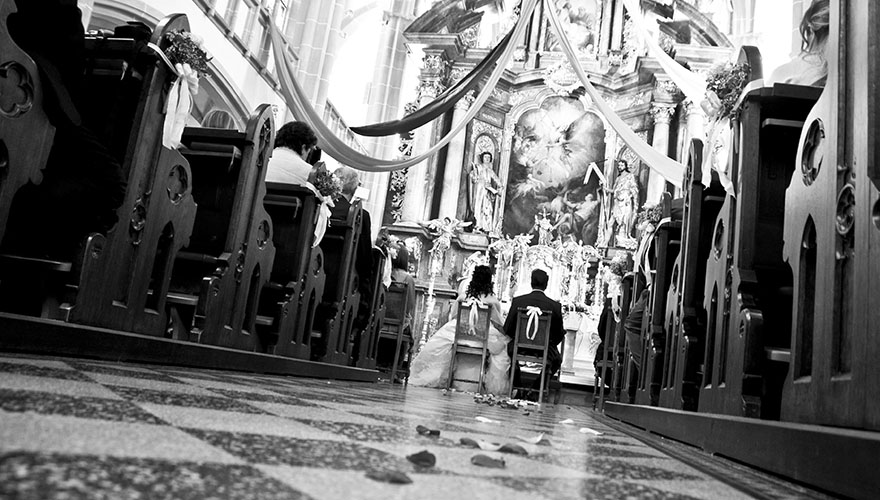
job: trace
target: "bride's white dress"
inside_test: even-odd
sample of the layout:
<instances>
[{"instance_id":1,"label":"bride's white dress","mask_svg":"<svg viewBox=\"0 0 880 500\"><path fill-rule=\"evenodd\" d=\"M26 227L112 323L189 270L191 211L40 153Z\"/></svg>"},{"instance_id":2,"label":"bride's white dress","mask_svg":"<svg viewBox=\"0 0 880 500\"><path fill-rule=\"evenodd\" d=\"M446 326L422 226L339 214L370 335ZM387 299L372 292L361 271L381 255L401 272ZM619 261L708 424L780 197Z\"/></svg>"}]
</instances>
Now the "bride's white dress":
<instances>
[{"instance_id":1,"label":"bride's white dress","mask_svg":"<svg viewBox=\"0 0 880 500\"><path fill-rule=\"evenodd\" d=\"M435 332L422 348L413 361L408 383L415 386L432 387L446 387L452 356L452 348L455 334L456 320L452 319ZM489 361L483 380L486 392L506 396L508 392L510 359L507 353L508 338L496 328L493 321L488 340ZM479 380L480 358L472 355L460 355L457 360L455 379ZM455 382L453 388L465 390L476 390L476 384ZM492 308L499 308L496 301ZM496 309L496 314L500 315L500 310Z\"/></svg>"}]
</instances>

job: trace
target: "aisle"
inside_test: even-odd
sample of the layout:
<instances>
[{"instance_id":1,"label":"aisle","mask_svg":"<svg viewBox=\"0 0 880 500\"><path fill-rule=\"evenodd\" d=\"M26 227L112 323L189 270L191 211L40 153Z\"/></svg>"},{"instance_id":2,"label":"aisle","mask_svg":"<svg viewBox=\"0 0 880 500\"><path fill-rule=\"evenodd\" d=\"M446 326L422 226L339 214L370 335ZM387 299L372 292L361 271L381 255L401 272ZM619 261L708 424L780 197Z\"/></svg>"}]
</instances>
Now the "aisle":
<instances>
[{"instance_id":1,"label":"aisle","mask_svg":"<svg viewBox=\"0 0 880 500\"><path fill-rule=\"evenodd\" d=\"M329 499L352 498L384 499L481 498L525 499L638 498L754 498L704 473L720 462L679 446L672 457L627 434L633 431L584 409L562 406L526 411L476 403L471 396L429 389L323 381L201 370L0 354L0 498L33 499L56 498L130 498ZM721 471L771 498L819 497L813 493L722 463ZM468 448L459 443L461 438L522 446L528 456ZM412 484L391 484L366 477L368 472L403 472ZM436 457L436 465L424 470L405 458L425 449ZM470 460L478 454L505 460L504 469L475 466ZM440 431L439 437L421 436L415 430L418 425ZM543 432L545 440L533 445L517 437L535 438ZM602 434L582 433L582 427ZM493 420L481 423L475 416Z\"/></svg>"}]
</instances>

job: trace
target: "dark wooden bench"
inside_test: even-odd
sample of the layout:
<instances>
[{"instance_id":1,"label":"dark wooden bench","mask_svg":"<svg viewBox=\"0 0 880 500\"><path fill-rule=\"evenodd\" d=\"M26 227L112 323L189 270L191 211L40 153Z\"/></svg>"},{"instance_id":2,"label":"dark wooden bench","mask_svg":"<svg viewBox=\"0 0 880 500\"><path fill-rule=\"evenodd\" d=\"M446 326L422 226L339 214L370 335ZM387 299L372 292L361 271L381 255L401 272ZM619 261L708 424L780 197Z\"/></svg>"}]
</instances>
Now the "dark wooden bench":
<instances>
[{"instance_id":1,"label":"dark wooden bench","mask_svg":"<svg viewBox=\"0 0 880 500\"><path fill-rule=\"evenodd\" d=\"M88 67L86 78L88 109L83 114L96 130L100 130L113 151L119 155L128 184L125 200L117 212L120 223L108 235L94 234L86 242L75 300L66 317L73 322L138 333L161 336L166 333L166 296L176 255L189 241L195 219L196 205L191 194L193 178L188 163L179 152L163 147L162 140L165 102L168 89L175 76L172 70L140 41L134 39L87 37ZM179 14L163 19L149 41L161 48L166 47L165 35L172 30L189 31L186 15Z\"/></svg>"},{"instance_id":2,"label":"dark wooden bench","mask_svg":"<svg viewBox=\"0 0 880 500\"><path fill-rule=\"evenodd\" d=\"M675 264L680 253L682 221L672 219L671 196L665 192L661 200L662 210L662 218L654 236L649 257L652 269L651 295L643 316L641 364L636 384L635 401L640 404L658 405L659 395L662 380L666 346L672 327L667 316L667 301L671 289L674 293L677 280Z\"/></svg>"},{"instance_id":3,"label":"dark wooden bench","mask_svg":"<svg viewBox=\"0 0 880 500\"><path fill-rule=\"evenodd\" d=\"M320 202L313 191L305 187L271 182L267 182L264 205L272 220L274 229L273 240L276 252L270 280L266 284L260 299L262 320L257 328L273 347L268 350L275 354L303 359L310 359L310 337L316 309L323 294L325 278L323 264L323 253L319 247L314 247L315 230Z\"/></svg>"},{"instance_id":4,"label":"dark wooden bench","mask_svg":"<svg viewBox=\"0 0 880 500\"><path fill-rule=\"evenodd\" d=\"M312 358L335 364L348 365L351 355L351 342L350 335L359 305L358 278L355 268L356 251L361 231L362 219L362 209L360 201L354 201L345 220L332 218L320 246L324 255L324 266L326 277L323 299L318 308L313 329ZM320 349L315 349L316 342L320 345Z\"/></svg>"},{"instance_id":5,"label":"dark wooden bench","mask_svg":"<svg viewBox=\"0 0 880 500\"><path fill-rule=\"evenodd\" d=\"M379 335L384 323L386 312L386 289L382 280L386 263L386 254L377 247L372 247L372 254L373 258L372 277L373 288L372 292L371 311L367 327L360 334L357 357L355 365L360 368L375 369L376 364Z\"/></svg>"},{"instance_id":6,"label":"dark wooden bench","mask_svg":"<svg viewBox=\"0 0 880 500\"><path fill-rule=\"evenodd\" d=\"M689 147L686 177L683 186L684 195L681 249L673 267L672 278L666 301L666 342L663 353L663 368L659 399L659 405L670 408L695 410L702 378L701 368L704 345L706 316L703 307L702 295L705 278L705 263L712 246L711 238L715 220L724 200L724 191L713 172L713 178L708 188L704 188L702 181L703 141L694 139ZM653 362L646 358L645 363Z\"/></svg>"},{"instance_id":7,"label":"dark wooden bench","mask_svg":"<svg viewBox=\"0 0 880 500\"><path fill-rule=\"evenodd\" d=\"M267 350L271 340L257 336L256 325L260 294L271 273L275 253L272 222L264 206L266 169L274 143L274 120L271 105L261 104L251 116L244 132L224 129L186 128L183 135L181 151L190 164L193 175L193 196L199 206L190 243L177 257L168 301L174 310L175 330L182 338L206 344L263 352Z\"/></svg>"},{"instance_id":8,"label":"dark wooden bench","mask_svg":"<svg viewBox=\"0 0 880 500\"><path fill-rule=\"evenodd\" d=\"M827 83L819 100L806 118L794 162L795 172L786 191L783 256L793 271L793 300L790 365L783 391L781 415L784 420L880 431L880 258L880 176L877 114L880 92L876 85L880 64L877 55L879 35L870 23L880 22L880 14L873 3L831 2L830 50L847 56L831 58Z\"/></svg>"},{"instance_id":9,"label":"dark wooden bench","mask_svg":"<svg viewBox=\"0 0 880 500\"><path fill-rule=\"evenodd\" d=\"M619 317L619 321L615 321L610 338L605 338L611 342L609 347L612 363L611 392L613 401L619 402L625 381L624 375L627 356L626 347L626 337L624 327L625 321L629 314L635 290L635 273L629 271L624 277L620 286L620 295L621 299Z\"/></svg>"},{"instance_id":10,"label":"dark wooden bench","mask_svg":"<svg viewBox=\"0 0 880 500\"><path fill-rule=\"evenodd\" d=\"M379 341L393 344L394 353L390 367L378 366L379 370L390 374L391 383L395 383L397 379L397 373L402 372L405 382L408 381L410 362L413 349L412 343L414 338L413 323L406 323L405 313L409 306L406 288L403 283L392 282L385 294L386 308L384 322L377 336L377 352ZM406 369L402 366L400 356L402 346L404 350Z\"/></svg>"},{"instance_id":11,"label":"dark wooden bench","mask_svg":"<svg viewBox=\"0 0 880 500\"><path fill-rule=\"evenodd\" d=\"M708 314L704 373L699 402L699 411L778 419L783 378L778 373L787 371L787 364L767 357L766 350L787 351L790 346L791 314L791 271L782 257L785 192L795 170L794 160L804 120L821 92L818 88L778 84L771 88L758 88L745 95L739 121L733 124L733 149L730 156L732 177L738 187L738 197L727 196L715 224L712 250L706 263L707 272L703 304ZM754 54L749 60L753 68L756 64ZM749 58L744 51L739 60Z\"/></svg>"},{"instance_id":12,"label":"dark wooden bench","mask_svg":"<svg viewBox=\"0 0 880 500\"><path fill-rule=\"evenodd\" d=\"M37 184L42 180L42 171L46 164L54 135L54 128L50 123L43 106L43 88L36 64L11 38L7 25L7 17L16 11L15 0L0 0L0 67L2 71L0 86L4 98L0 112L0 240L2 242L13 198L19 189L29 182Z\"/></svg>"}]
</instances>

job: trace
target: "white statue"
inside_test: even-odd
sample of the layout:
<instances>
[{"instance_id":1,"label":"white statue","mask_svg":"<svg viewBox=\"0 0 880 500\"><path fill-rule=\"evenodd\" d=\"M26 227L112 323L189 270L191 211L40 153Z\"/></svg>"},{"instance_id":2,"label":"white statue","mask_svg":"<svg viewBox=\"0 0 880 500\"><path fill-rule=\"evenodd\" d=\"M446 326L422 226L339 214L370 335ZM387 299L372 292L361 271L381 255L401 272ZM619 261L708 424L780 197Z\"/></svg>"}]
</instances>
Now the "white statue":
<instances>
[{"instance_id":1,"label":"white statue","mask_svg":"<svg viewBox=\"0 0 880 500\"><path fill-rule=\"evenodd\" d=\"M501 183L493 167L493 154L488 151L484 151L479 154L479 162L472 164L468 174L469 178L468 207L474 218L475 222L474 229L490 234L496 230L496 205L499 194Z\"/></svg>"},{"instance_id":2,"label":"white statue","mask_svg":"<svg viewBox=\"0 0 880 500\"><path fill-rule=\"evenodd\" d=\"M636 216L636 209L639 197L639 187L636 179L625 160L619 160L617 164L618 174L612 190L613 196L612 218L616 229L615 237L618 241L632 239Z\"/></svg>"}]
</instances>

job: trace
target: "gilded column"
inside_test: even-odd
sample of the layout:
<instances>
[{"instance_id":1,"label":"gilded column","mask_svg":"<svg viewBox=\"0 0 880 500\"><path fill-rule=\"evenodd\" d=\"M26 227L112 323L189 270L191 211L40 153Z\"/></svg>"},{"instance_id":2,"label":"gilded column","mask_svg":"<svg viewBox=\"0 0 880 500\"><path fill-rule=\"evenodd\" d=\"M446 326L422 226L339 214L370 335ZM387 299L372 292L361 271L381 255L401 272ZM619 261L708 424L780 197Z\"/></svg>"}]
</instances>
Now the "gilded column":
<instances>
[{"instance_id":1,"label":"gilded column","mask_svg":"<svg viewBox=\"0 0 880 500\"><path fill-rule=\"evenodd\" d=\"M676 104L668 103L661 103L655 102L652 106L651 113L654 121L654 125L652 146L665 155L669 156L670 121L675 112ZM658 203L665 189L666 183L666 179L656 172L652 170L649 175L648 184L646 192L646 202L651 203Z\"/></svg>"}]
</instances>

